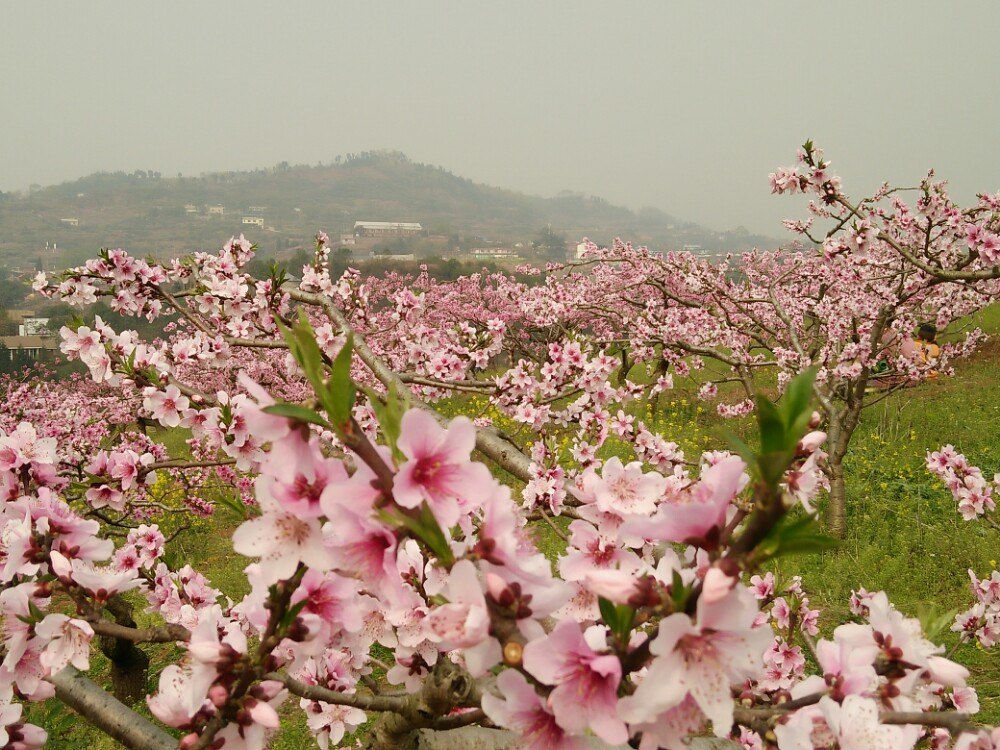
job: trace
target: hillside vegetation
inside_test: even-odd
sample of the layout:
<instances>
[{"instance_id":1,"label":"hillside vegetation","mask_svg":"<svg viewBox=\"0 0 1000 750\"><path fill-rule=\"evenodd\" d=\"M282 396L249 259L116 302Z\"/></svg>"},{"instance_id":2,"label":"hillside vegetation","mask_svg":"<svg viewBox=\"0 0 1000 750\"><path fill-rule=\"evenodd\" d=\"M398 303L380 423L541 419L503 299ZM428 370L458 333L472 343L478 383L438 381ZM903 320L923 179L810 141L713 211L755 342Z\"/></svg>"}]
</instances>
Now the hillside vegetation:
<instances>
[{"instance_id":1,"label":"hillside vegetation","mask_svg":"<svg viewBox=\"0 0 1000 750\"><path fill-rule=\"evenodd\" d=\"M355 220L421 222L428 234L465 237L469 242L530 242L545 227L574 241L586 236L605 243L618 236L666 249L694 243L708 250L748 249L756 244L772 246L776 240L749 235L745 230L718 232L677 219L654 207L633 211L594 197L570 192L546 199L476 183L438 167L415 163L396 152L358 154L317 166L280 164L270 169L209 174L198 177L166 177L151 171L100 173L26 194L0 194L0 264L30 264L40 257L47 268L85 260L99 247L119 246L168 258L192 249L216 248L233 234L243 232L267 253L302 244L320 228L334 235L352 230ZM250 207L260 207L265 228L241 224ZM205 212L208 205L224 205L224 215L209 217ZM58 251L45 253L46 243L58 245ZM198 213L186 213L185 205L196 207ZM78 219L76 227L62 220Z\"/></svg>"}]
</instances>

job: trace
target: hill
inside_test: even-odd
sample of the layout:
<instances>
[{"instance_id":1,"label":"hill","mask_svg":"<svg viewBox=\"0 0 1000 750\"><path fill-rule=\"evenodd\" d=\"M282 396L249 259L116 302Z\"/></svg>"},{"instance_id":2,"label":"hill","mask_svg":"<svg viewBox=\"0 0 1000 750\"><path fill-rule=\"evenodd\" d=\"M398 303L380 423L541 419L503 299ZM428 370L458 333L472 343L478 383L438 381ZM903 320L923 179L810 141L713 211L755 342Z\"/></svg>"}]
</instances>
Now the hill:
<instances>
[{"instance_id":1,"label":"hill","mask_svg":"<svg viewBox=\"0 0 1000 750\"><path fill-rule=\"evenodd\" d=\"M457 247L521 243L527 248L544 228L573 242L585 236L604 243L617 235L662 249L696 245L711 252L775 245L776 239L752 236L744 229L720 232L681 220L653 207L633 211L597 197L565 192L549 199L476 183L439 167L416 163L398 152L368 152L313 166L280 164L272 168L168 178L155 171L98 173L56 186L34 189L28 194L0 194L0 263L12 266L36 264L38 258L48 268L84 260L100 247L118 246L163 257L195 249L215 248L233 234L243 232L266 253L301 245L320 228L333 236L352 231L355 220L421 222L426 232L412 249L419 255L445 253ZM260 216L264 226L243 225L244 215ZM208 206L225 206L222 216L209 214Z\"/></svg>"}]
</instances>

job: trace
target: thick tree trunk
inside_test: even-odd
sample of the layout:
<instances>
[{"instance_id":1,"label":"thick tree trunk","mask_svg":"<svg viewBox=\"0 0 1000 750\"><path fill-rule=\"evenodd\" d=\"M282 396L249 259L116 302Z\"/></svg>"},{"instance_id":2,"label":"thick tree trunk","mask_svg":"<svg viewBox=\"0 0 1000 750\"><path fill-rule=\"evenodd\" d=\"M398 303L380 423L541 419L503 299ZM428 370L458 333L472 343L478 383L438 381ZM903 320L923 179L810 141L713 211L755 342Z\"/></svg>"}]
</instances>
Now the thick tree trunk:
<instances>
[{"instance_id":1,"label":"thick tree trunk","mask_svg":"<svg viewBox=\"0 0 1000 750\"><path fill-rule=\"evenodd\" d=\"M830 458L829 471L830 493L827 520L828 527L830 534L838 538L843 538L846 532L847 516L847 508L846 487L842 459L837 458L836 463L832 455Z\"/></svg>"},{"instance_id":2,"label":"thick tree trunk","mask_svg":"<svg viewBox=\"0 0 1000 750\"><path fill-rule=\"evenodd\" d=\"M846 408L841 412L830 417L828 427L828 439L829 451L826 462L825 472L830 483L830 494L827 518L828 532L839 539L846 535L847 519L847 499L844 463L852 437L859 424L863 404L864 380L853 390L846 393Z\"/></svg>"},{"instance_id":3,"label":"thick tree trunk","mask_svg":"<svg viewBox=\"0 0 1000 750\"><path fill-rule=\"evenodd\" d=\"M113 694L120 701L129 704L144 700L147 692L147 682L149 662L149 656L133 642L108 636L99 636L99 645L102 652L111 662L110 674ZM109 600L106 608L117 624L135 629L136 623L132 616L133 606L122 597L117 596Z\"/></svg>"}]
</instances>

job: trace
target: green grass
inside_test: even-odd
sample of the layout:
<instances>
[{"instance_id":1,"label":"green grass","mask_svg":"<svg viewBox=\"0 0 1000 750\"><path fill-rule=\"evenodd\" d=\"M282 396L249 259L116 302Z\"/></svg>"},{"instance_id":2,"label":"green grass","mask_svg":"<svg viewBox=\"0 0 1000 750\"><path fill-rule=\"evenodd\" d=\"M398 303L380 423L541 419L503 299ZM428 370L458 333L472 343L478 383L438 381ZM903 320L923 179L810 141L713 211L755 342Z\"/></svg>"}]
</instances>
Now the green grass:
<instances>
[{"instance_id":1,"label":"green grass","mask_svg":"<svg viewBox=\"0 0 1000 750\"><path fill-rule=\"evenodd\" d=\"M948 492L923 467L925 452L951 442L989 475L1000 470L1000 402L996 371L1000 361L1000 341L989 341L974 359L958 364L957 375L901 391L865 413L847 462L849 515L848 535L838 550L781 560L774 568L781 576L801 575L814 604L822 609L821 627L825 636L846 614L852 588L884 589L901 613L922 617L965 609L971 602L967 569L984 574L995 568L1000 554L1000 535L982 523L962 521ZM693 459L704 449L724 447L723 430L749 431L751 420L722 421L683 384L641 417L656 430L679 443ZM196 563L226 595L238 600L248 589L241 569L249 562L232 551L228 535L241 519L225 508L213 518L195 525L179 539L179 556ZM29 716L42 725L57 727L49 746L55 748L105 750L120 747L51 701L29 709ZM981 698L981 721L1000 724L1000 658L970 645L958 648L954 657L968 667ZM314 747L295 699L284 706L285 723L272 742L274 750ZM150 691L154 691L159 670L178 655L172 647L151 648ZM541 549L554 559L564 543L548 526L540 524L534 529ZM443 410L450 414L491 414L484 404L470 399L446 403ZM975 320L990 334L1000 333L1000 306L993 306ZM501 420L499 424L524 446L530 442L531 434ZM186 434L176 431L161 436L173 450L183 450ZM90 672L99 680L106 674L107 663L98 655ZM950 648L957 641L947 628L934 639ZM557 518L554 522L565 530L567 519Z\"/></svg>"}]
</instances>

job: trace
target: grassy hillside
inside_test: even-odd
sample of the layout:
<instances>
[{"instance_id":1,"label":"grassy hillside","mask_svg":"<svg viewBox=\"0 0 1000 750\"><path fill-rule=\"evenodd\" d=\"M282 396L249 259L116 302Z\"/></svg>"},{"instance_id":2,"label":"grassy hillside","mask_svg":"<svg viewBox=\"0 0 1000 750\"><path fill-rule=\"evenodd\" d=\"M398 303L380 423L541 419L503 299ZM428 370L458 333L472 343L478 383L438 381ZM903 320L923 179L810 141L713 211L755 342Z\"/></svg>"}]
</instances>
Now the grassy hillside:
<instances>
[{"instance_id":1,"label":"grassy hillside","mask_svg":"<svg viewBox=\"0 0 1000 750\"><path fill-rule=\"evenodd\" d=\"M471 182L438 167L414 163L397 153L370 153L319 166L281 164L269 169L211 174L199 177L166 177L151 173L101 173L24 195L0 195L0 264L15 265L34 262L41 255L48 268L90 257L98 247L122 246L141 253L169 254L218 246L234 233L244 232L267 252L298 244L322 228L333 236L351 230L356 220L419 221L431 235L466 235L470 242L481 244L485 240L529 243L544 226L573 240L586 236L605 243L618 236L667 248L695 244L714 250L749 248L756 244L772 246L776 240L751 236L743 230L721 233L679 220L657 209L648 208L635 212L595 197L566 193L549 199ZM242 218L251 206L260 207L266 228L242 225ZM206 217L205 205L225 205L225 215ZM44 254L46 242L58 244L59 252ZM196 206L200 214L186 214L185 205ZM77 218L78 227L60 221Z\"/></svg>"}]
</instances>

